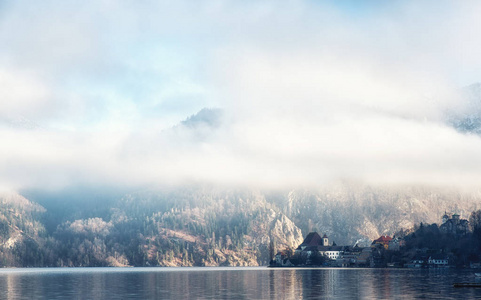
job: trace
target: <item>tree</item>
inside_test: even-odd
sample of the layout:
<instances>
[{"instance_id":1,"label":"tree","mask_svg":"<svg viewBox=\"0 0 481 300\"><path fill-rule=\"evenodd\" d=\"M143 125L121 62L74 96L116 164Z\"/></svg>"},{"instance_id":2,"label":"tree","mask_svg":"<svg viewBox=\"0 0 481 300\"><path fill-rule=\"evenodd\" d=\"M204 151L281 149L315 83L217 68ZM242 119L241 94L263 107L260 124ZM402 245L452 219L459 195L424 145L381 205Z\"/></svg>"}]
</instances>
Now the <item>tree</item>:
<instances>
[{"instance_id":1,"label":"tree","mask_svg":"<svg viewBox=\"0 0 481 300\"><path fill-rule=\"evenodd\" d=\"M481 230L481 210L477 210L472 212L469 218L469 222L472 230L473 232Z\"/></svg>"},{"instance_id":2,"label":"tree","mask_svg":"<svg viewBox=\"0 0 481 300\"><path fill-rule=\"evenodd\" d=\"M271 261L273 260L276 253L276 249L277 247L275 238L271 238L270 240L269 247L269 256Z\"/></svg>"},{"instance_id":3,"label":"tree","mask_svg":"<svg viewBox=\"0 0 481 300\"><path fill-rule=\"evenodd\" d=\"M479 240L477 241L481 241L481 210L477 210L472 212L469 218L469 223L474 236Z\"/></svg>"}]
</instances>

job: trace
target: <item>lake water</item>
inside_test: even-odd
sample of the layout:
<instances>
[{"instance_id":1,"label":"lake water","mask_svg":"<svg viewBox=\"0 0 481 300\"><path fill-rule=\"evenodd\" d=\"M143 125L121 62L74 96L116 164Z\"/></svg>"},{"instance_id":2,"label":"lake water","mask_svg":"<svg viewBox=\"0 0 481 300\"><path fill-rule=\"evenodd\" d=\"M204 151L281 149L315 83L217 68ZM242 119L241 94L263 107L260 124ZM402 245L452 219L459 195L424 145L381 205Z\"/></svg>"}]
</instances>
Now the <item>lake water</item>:
<instances>
[{"instance_id":1,"label":"lake water","mask_svg":"<svg viewBox=\"0 0 481 300\"><path fill-rule=\"evenodd\" d=\"M468 299L481 298L481 288L454 288L452 284L456 282L475 282L474 272L470 270L421 270L399 269L273 269L259 267L257 268L56 268L34 269L0 269L0 299L7 299L411 299L415 298L436 299Z\"/></svg>"}]
</instances>

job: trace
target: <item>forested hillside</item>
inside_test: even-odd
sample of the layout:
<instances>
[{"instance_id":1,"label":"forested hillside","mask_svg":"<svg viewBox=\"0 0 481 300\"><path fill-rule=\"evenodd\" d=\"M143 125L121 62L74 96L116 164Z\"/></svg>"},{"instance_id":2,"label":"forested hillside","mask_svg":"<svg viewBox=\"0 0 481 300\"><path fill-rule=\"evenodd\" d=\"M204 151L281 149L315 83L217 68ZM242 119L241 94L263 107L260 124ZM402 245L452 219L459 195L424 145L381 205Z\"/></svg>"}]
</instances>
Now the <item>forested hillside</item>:
<instances>
[{"instance_id":1,"label":"forested hillside","mask_svg":"<svg viewBox=\"0 0 481 300\"><path fill-rule=\"evenodd\" d=\"M0 197L1 266L31 267L36 266L169 266L266 265L272 252L290 247L295 249L309 231L316 231L326 234L339 245L366 244L382 234L392 234L401 229L409 229L419 222L438 223L445 210L456 212L467 218L480 201L479 193L425 187L383 188L343 183L312 191L296 190L284 192L267 192L243 190L232 190L204 187L152 189L116 196L93 199L91 195L71 197L40 197L35 201L34 194L29 200L17 194L5 194Z\"/></svg>"}]
</instances>

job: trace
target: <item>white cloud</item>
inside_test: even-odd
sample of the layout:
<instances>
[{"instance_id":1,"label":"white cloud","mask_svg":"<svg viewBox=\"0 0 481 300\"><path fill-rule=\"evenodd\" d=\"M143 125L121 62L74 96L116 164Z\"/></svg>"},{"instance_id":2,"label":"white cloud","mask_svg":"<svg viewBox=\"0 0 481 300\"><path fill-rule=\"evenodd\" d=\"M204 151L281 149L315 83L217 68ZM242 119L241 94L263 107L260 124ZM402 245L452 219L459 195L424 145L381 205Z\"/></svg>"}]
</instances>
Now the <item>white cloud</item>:
<instances>
[{"instance_id":1,"label":"white cloud","mask_svg":"<svg viewBox=\"0 0 481 300\"><path fill-rule=\"evenodd\" d=\"M371 3L358 13L332 2L321 4L308 1L288 1L240 2L216 1L136 2L86 1L79 5L46 1L41 3L18 1L5 5L0 24L0 52L0 114L16 114L28 117L42 126L43 130L29 130L0 126L0 139L8 142L0 150L0 181L16 188L28 186L55 187L79 183L140 184L195 181L261 186L314 185L341 178L352 178L375 182L449 184L477 184L481 173L481 137L459 133L443 123L444 114L461 100L453 92L457 86L479 80L481 68L478 15L481 5L475 2L404 2L376 7ZM204 107L221 107L225 114L221 128L204 127L195 129L171 127Z\"/></svg>"},{"instance_id":2,"label":"white cloud","mask_svg":"<svg viewBox=\"0 0 481 300\"><path fill-rule=\"evenodd\" d=\"M34 74L26 71L6 68L0 68L0 94L1 103L0 110L0 115L7 116L22 113L31 115L41 110L43 106L49 104L52 94L49 86Z\"/></svg>"}]
</instances>

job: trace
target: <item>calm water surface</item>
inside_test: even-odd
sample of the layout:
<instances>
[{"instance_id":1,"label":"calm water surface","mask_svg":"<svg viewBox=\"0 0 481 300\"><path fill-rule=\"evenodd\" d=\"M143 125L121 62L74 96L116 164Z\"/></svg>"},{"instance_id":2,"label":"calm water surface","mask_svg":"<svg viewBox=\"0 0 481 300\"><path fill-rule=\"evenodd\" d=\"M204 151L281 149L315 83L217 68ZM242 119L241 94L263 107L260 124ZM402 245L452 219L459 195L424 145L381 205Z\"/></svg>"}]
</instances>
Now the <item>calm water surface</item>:
<instances>
[{"instance_id":1,"label":"calm water surface","mask_svg":"<svg viewBox=\"0 0 481 300\"><path fill-rule=\"evenodd\" d=\"M470 270L419 270L397 269L272 269L260 268L57 268L35 269L0 269L0 299L7 299L414 299L418 298L431 299L468 299L481 298L481 288L455 288L451 285L455 282L475 282L474 272Z\"/></svg>"}]
</instances>

